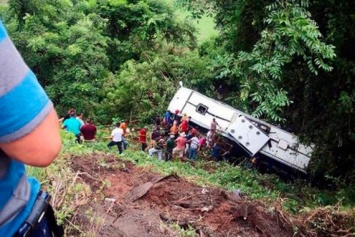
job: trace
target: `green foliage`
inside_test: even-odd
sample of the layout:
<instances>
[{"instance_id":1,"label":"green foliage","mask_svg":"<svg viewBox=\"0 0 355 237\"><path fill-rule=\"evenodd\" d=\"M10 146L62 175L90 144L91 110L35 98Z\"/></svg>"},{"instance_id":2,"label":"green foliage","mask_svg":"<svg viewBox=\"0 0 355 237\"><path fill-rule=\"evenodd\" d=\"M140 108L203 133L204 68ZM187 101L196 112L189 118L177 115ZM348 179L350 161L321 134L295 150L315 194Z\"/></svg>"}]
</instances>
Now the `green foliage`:
<instances>
[{"instance_id":1,"label":"green foliage","mask_svg":"<svg viewBox=\"0 0 355 237\"><path fill-rule=\"evenodd\" d=\"M93 109L97 106L103 95L100 95L100 89L107 75L108 59L106 52L108 38L102 35L105 25L105 20L93 13L87 13L78 10L84 10L88 11L89 7L83 8L82 2L75 4L70 1L60 1L60 5L51 1L46 3L33 1L24 4L20 1L10 1L11 10L16 13L19 20L17 25L19 30L11 34L15 43L22 54L26 61L33 70L53 101L57 106L59 111L67 111L68 108L75 107L79 111L85 111L87 115L95 113Z\"/></svg>"},{"instance_id":2,"label":"green foliage","mask_svg":"<svg viewBox=\"0 0 355 237\"><path fill-rule=\"evenodd\" d=\"M215 27L214 17L210 15L206 14L202 15L198 19L190 17L190 11L186 9L187 8L183 6L183 4L178 3L177 5L175 0L166 0L166 2L174 7L176 13L178 18L182 20L187 20L196 26L196 29L198 33L196 37L197 38L197 42L200 44L208 40L212 37L218 36L217 35L217 31Z\"/></svg>"},{"instance_id":3,"label":"green foliage","mask_svg":"<svg viewBox=\"0 0 355 237\"><path fill-rule=\"evenodd\" d=\"M28 176L32 176L41 181L42 184L47 182L46 178L47 178L46 174L44 169L36 167L30 166L26 166L26 173Z\"/></svg>"},{"instance_id":4,"label":"green foliage","mask_svg":"<svg viewBox=\"0 0 355 237\"><path fill-rule=\"evenodd\" d=\"M175 91L179 81L183 81L185 85L191 86L198 85L208 77L208 71L204 70L208 64L198 57L197 53L191 52L185 52L184 49L174 47L169 45L162 45L157 49L142 52L147 61L139 62L132 60L128 61L122 66L117 78L113 78L104 86L107 97L103 102L100 113L116 114L120 117L136 121L137 120L142 123L151 123L151 119L165 111Z\"/></svg>"},{"instance_id":5,"label":"green foliage","mask_svg":"<svg viewBox=\"0 0 355 237\"><path fill-rule=\"evenodd\" d=\"M169 225L172 229L176 231L178 233L174 233L179 237L195 237L197 236L196 231L192 226L188 225L188 227L186 229L182 228L177 224L179 223L174 223Z\"/></svg>"},{"instance_id":6,"label":"green foliage","mask_svg":"<svg viewBox=\"0 0 355 237\"><path fill-rule=\"evenodd\" d=\"M288 79L283 76L283 67L288 64L293 62L294 58L299 57L303 58L312 73L317 74L318 68L329 72L332 68L324 62L327 59L332 59L335 57L334 46L326 44L320 40L321 35L315 22L310 19L310 13L305 10L307 3L302 1L300 5L295 1L288 1L271 4L267 8L270 12L264 21L267 25L266 29L262 31L260 40L255 45L251 53L240 52L235 62L235 72L241 80L242 88L240 95L244 110L251 111L254 116L259 117L264 115L272 121L279 122L284 120L280 115L285 106L289 106L292 102L288 97L288 93L283 87L283 81ZM251 100L255 105L251 107L249 104Z\"/></svg>"},{"instance_id":7,"label":"green foliage","mask_svg":"<svg viewBox=\"0 0 355 237\"><path fill-rule=\"evenodd\" d=\"M122 64L128 60L134 59L140 61L146 61L144 55L144 51L153 48L157 48L166 42L187 47L194 48L196 45L194 33L195 29L189 21L183 21L177 18L171 6L165 3L165 1L153 0L155 1L139 1L132 3L123 4L123 3L113 5L110 1L101 1L98 10L98 14L108 20L107 33L111 39L107 53L110 59L110 68L113 72L117 71Z\"/></svg>"},{"instance_id":8,"label":"green foliage","mask_svg":"<svg viewBox=\"0 0 355 237\"><path fill-rule=\"evenodd\" d=\"M162 1L72 1L68 0L55 2L48 0L44 2L38 1L23 2L18 0L11 0L9 6L13 17L9 14L7 21L13 39L26 61L35 73L51 98L60 114L64 114L72 106L89 118L95 116L97 121L106 122L111 121L111 117L128 117L125 110L118 114L114 107L134 101L131 96L126 96L124 100L112 101L110 88L104 88L113 84L122 85L131 82L132 78L118 82L125 76L126 72L117 72L125 62L130 60L146 66L140 69L138 73L152 75L159 65L152 65L149 58L155 58L154 51L167 43L171 45L169 54L174 54L175 47L179 46L188 51L188 47L192 48L196 46L194 32L195 30L188 21L181 21L176 19L173 9ZM106 112L101 104L109 100L110 107ZM164 104L160 104L156 112L162 112ZM166 80L166 78L154 77L157 85L160 79ZM168 95L172 95L171 86L167 89ZM123 66L122 71L130 70ZM130 87L126 84L122 89ZM144 70L154 72L149 74ZM136 86L131 89L140 89ZM130 90L124 94L129 95ZM164 64L163 59L159 64Z\"/></svg>"},{"instance_id":9,"label":"green foliage","mask_svg":"<svg viewBox=\"0 0 355 237\"><path fill-rule=\"evenodd\" d=\"M317 178L324 180L325 175L341 178L347 183L355 180L355 159L352 147L355 141L354 123L355 87L354 81L355 53L352 43L355 39L354 14L355 2L350 0L337 1L331 0L317 1L291 0L282 1L232 0L177 0L178 4L187 6L195 20L207 15L214 18L219 35L199 46L199 54L193 51L196 46L196 30L191 21L178 19L174 7L163 1L88 0L32 1L10 0L8 6L0 6L1 16L12 38L23 56L49 94L60 114L72 107L102 123L111 123L113 118L129 118L149 121L151 116L162 113L170 99L178 81L183 81L185 85L257 116L281 123L292 132L300 133L303 141L316 145L309 171Z\"/></svg>"}]
</instances>

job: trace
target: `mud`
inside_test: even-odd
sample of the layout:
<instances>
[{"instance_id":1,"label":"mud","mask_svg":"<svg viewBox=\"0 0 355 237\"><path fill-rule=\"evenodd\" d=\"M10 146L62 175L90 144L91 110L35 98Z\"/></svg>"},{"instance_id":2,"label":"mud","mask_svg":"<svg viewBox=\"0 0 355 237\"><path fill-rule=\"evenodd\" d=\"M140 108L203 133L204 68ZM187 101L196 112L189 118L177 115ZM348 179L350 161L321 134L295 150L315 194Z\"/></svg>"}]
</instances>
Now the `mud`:
<instances>
[{"instance_id":1,"label":"mud","mask_svg":"<svg viewBox=\"0 0 355 237\"><path fill-rule=\"evenodd\" d=\"M209 236L213 237L240 236L293 236L293 230L279 222L278 216L267 207L258 202L250 200L235 193L212 187L202 187L186 181L182 178L175 175L164 177L159 174L152 172L147 168L140 168L129 162L123 161L112 155L95 153L85 156L73 157L71 166L74 172L78 173L80 181L89 185L92 192L86 204L79 206L73 219L73 224L79 226L80 231L73 230L72 236L77 236L81 233L89 233L93 236L101 236L110 237L117 236L138 237L150 236L154 237L167 236L179 236L177 227L195 232L195 236Z\"/></svg>"}]
</instances>

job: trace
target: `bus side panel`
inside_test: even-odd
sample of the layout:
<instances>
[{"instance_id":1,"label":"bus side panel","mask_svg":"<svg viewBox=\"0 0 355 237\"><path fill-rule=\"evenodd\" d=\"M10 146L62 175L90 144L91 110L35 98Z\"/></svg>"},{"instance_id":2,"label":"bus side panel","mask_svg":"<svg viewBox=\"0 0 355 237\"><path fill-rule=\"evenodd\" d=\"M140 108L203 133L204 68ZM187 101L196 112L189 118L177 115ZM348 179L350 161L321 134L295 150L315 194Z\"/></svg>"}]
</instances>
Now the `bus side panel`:
<instances>
[{"instance_id":1,"label":"bus side panel","mask_svg":"<svg viewBox=\"0 0 355 237\"><path fill-rule=\"evenodd\" d=\"M227 130L228 133L233 136L235 140L239 143L247 150L249 154L253 156L254 155L268 142L269 138L263 131L250 122L244 116L240 115L233 123L231 123Z\"/></svg>"},{"instance_id":2,"label":"bus side panel","mask_svg":"<svg viewBox=\"0 0 355 237\"><path fill-rule=\"evenodd\" d=\"M194 92L189 99L188 104L188 112L186 109L187 115L191 116L193 120L196 120L205 124L209 129L213 118L215 118L217 123L220 127L217 126L217 129L224 131L229 125L232 120L235 113L235 110L226 105L195 92ZM199 107L203 106L207 108L206 113L203 114L199 112Z\"/></svg>"},{"instance_id":3,"label":"bus side panel","mask_svg":"<svg viewBox=\"0 0 355 237\"><path fill-rule=\"evenodd\" d=\"M306 172L306 169L310 160L311 159L307 156L303 154L293 150L289 147L286 148L288 149L284 149L284 147L280 148L279 143L273 140L271 140L271 141L268 145L264 146L260 152L264 155L288 166L296 169L303 172Z\"/></svg>"},{"instance_id":4,"label":"bus side panel","mask_svg":"<svg viewBox=\"0 0 355 237\"><path fill-rule=\"evenodd\" d=\"M171 113L175 113L176 110L178 110L181 112L188 100L188 99L193 91L189 89L182 87L175 93L175 94L168 107L168 109Z\"/></svg>"}]
</instances>

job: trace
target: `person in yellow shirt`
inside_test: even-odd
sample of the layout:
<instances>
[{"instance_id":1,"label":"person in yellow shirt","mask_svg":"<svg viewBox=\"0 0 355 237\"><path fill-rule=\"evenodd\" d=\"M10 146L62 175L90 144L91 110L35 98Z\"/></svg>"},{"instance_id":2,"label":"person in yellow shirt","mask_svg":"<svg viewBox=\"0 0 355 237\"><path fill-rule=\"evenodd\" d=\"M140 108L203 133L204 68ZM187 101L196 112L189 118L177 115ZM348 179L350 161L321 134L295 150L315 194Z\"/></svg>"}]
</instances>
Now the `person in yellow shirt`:
<instances>
[{"instance_id":1,"label":"person in yellow shirt","mask_svg":"<svg viewBox=\"0 0 355 237\"><path fill-rule=\"evenodd\" d=\"M188 119L187 113L184 113L182 117L181 122L182 122Z\"/></svg>"}]
</instances>

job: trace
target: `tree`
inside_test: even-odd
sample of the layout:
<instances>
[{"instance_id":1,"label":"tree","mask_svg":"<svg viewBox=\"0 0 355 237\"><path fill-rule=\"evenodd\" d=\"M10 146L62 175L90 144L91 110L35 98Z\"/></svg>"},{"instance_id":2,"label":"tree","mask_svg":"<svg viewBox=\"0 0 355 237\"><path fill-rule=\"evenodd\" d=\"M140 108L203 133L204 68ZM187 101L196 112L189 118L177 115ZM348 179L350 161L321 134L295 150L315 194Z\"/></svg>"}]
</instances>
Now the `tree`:
<instances>
[{"instance_id":1,"label":"tree","mask_svg":"<svg viewBox=\"0 0 355 237\"><path fill-rule=\"evenodd\" d=\"M102 103L107 96L104 86L122 78L115 75L126 61L132 60L138 63L148 61L143 53L160 47L169 42L173 45L170 50L175 50L175 46L183 47L187 50L195 46L194 37L194 28L187 22L182 22L175 20L173 10L161 1L137 1L105 0L91 1L57 0L33 1L11 0L6 24L11 25L13 39L27 62L33 70L60 112L65 113L69 108L74 107L79 111L84 111L87 116L97 114L101 111ZM105 119L114 116L117 111L109 110L111 114L99 113Z\"/></svg>"},{"instance_id":2,"label":"tree","mask_svg":"<svg viewBox=\"0 0 355 237\"><path fill-rule=\"evenodd\" d=\"M305 9L308 5L307 1L299 3L296 1L283 1L285 2L275 3L267 7L270 12L264 21L267 25L266 29L262 31L261 36L250 53L240 51L235 62L235 72L241 80L241 86L240 97L244 110L251 112L254 116L259 117L264 116L268 119L275 122L282 122L282 110L292 102L288 97L288 91L284 87L284 81L289 80L283 76L284 66L294 63L302 59L306 64L309 71L316 75L318 74L318 69L322 69L328 72L333 68L327 64L325 60L335 58L334 46L324 43L321 39L322 35L319 31L316 23L310 19L310 13ZM250 106L249 101L253 102L256 106ZM295 81L300 79L293 78Z\"/></svg>"},{"instance_id":3,"label":"tree","mask_svg":"<svg viewBox=\"0 0 355 237\"><path fill-rule=\"evenodd\" d=\"M110 59L110 70L115 71L119 70L119 66L129 59L139 60L146 60L142 57L142 52L164 42L168 42L190 48L196 48L194 32L196 31L190 21L181 21L176 17L173 9L164 1L155 0L151 1L110 1L102 0L98 6L97 13L102 17L108 20L107 30L106 33L110 38L109 47L107 53Z\"/></svg>"},{"instance_id":4,"label":"tree","mask_svg":"<svg viewBox=\"0 0 355 237\"><path fill-rule=\"evenodd\" d=\"M224 77L225 81L231 80L242 86L239 94L230 93L227 97L234 99L234 105L242 105L244 109L262 117L283 122L284 127L301 135L303 142L313 143L315 147L310 171L321 177L325 175L339 177L348 182L355 180L355 161L354 152L350 149L355 141L353 128L355 119L354 112L354 56L352 44L355 36L354 27L354 17L355 2L350 0L335 1L331 0L322 1L314 0L309 5L307 1L277 1L269 7L264 8L275 1L263 1L247 0L227 1L215 0L199 1L181 0L177 2L188 4L197 16L206 9L213 14L221 32L220 39L225 47L225 54L218 70L229 78Z\"/></svg>"},{"instance_id":5,"label":"tree","mask_svg":"<svg viewBox=\"0 0 355 237\"><path fill-rule=\"evenodd\" d=\"M129 60L122 66L119 74L104 86L107 97L103 102L100 112L100 114L113 114L121 118L131 119L143 123L151 123L151 119L158 115L163 114L167 107L178 86L178 82L181 81L186 85L191 86L195 85L206 77L211 77L205 69L207 62L200 58L196 52L191 52L187 51L182 48L176 48L169 44L165 44L157 48L141 53L147 59L141 62L133 60ZM108 122L110 118L106 118Z\"/></svg>"},{"instance_id":6,"label":"tree","mask_svg":"<svg viewBox=\"0 0 355 237\"><path fill-rule=\"evenodd\" d=\"M11 0L9 3L11 9L15 14L17 21L12 21L14 25L18 24L17 31L12 33L13 38L23 56L36 75L39 80L46 90L59 111L64 112L69 108L74 107L79 111L84 111L88 114L94 114L93 110L101 100L100 88L107 75L108 59L106 52L108 38L103 35L103 31L105 26L105 22L102 18L95 14L90 12L90 6L84 6L82 2L75 4L70 1L32 1L32 2Z\"/></svg>"}]
</instances>

